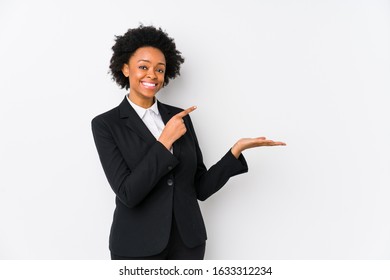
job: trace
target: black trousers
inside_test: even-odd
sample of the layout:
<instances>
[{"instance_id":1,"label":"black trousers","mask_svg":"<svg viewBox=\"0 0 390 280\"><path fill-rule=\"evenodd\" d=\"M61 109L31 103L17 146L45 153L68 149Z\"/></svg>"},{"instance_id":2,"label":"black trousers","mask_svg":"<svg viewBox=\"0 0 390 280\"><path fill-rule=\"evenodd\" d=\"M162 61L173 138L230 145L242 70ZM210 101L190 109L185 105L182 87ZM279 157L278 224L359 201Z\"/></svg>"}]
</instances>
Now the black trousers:
<instances>
[{"instance_id":1,"label":"black trousers","mask_svg":"<svg viewBox=\"0 0 390 280\"><path fill-rule=\"evenodd\" d=\"M156 255L144 257L134 257L120 256L116 255L111 252L111 259L114 260L203 260L205 252L205 243L196 247L192 248L188 248L183 242L178 231L175 219L173 216L171 232L167 247L160 253Z\"/></svg>"}]
</instances>

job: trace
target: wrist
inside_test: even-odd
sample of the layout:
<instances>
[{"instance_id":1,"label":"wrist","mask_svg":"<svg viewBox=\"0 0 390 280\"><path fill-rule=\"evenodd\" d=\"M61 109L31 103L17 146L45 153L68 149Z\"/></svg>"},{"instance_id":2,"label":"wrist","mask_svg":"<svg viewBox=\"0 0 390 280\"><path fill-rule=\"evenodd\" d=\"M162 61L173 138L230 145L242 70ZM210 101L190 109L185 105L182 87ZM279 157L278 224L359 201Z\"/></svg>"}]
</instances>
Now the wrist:
<instances>
[{"instance_id":1,"label":"wrist","mask_svg":"<svg viewBox=\"0 0 390 280\"><path fill-rule=\"evenodd\" d=\"M158 141L163 145L167 148L166 149L170 150L173 144L174 143L172 143L165 139L161 138L159 138Z\"/></svg>"},{"instance_id":2,"label":"wrist","mask_svg":"<svg viewBox=\"0 0 390 280\"><path fill-rule=\"evenodd\" d=\"M242 151L242 150L238 142L236 143L235 143L231 149L232 154L238 159L238 158L240 155Z\"/></svg>"}]
</instances>

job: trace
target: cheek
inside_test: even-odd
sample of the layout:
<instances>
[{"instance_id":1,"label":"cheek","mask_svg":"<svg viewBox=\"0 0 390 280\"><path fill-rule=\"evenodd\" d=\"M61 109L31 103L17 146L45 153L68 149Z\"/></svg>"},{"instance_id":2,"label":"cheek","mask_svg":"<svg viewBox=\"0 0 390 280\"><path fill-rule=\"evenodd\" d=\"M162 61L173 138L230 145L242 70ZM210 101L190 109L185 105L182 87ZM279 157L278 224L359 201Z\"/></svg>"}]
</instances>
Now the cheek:
<instances>
[{"instance_id":1,"label":"cheek","mask_svg":"<svg viewBox=\"0 0 390 280\"><path fill-rule=\"evenodd\" d=\"M136 78L140 78L145 75L143 73L142 71L138 71L138 69L134 70L133 70L131 74L133 74L131 75Z\"/></svg>"},{"instance_id":2,"label":"cheek","mask_svg":"<svg viewBox=\"0 0 390 280\"><path fill-rule=\"evenodd\" d=\"M164 81L164 75L163 75L160 80L160 90L163 86L164 88L164 83L165 79Z\"/></svg>"},{"instance_id":3,"label":"cheek","mask_svg":"<svg viewBox=\"0 0 390 280\"><path fill-rule=\"evenodd\" d=\"M130 84L136 85L143 77L142 73L138 71L135 71L131 72L131 73L129 77L130 77Z\"/></svg>"},{"instance_id":4,"label":"cheek","mask_svg":"<svg viewBox=\"0 0 390 280\"><path fill-rule=\"evenodd\" d=\"M165 74L161 74L160 78L159 76L160 80L160 81L164 82L165 78Z\"/></svg>"}]
</instances>

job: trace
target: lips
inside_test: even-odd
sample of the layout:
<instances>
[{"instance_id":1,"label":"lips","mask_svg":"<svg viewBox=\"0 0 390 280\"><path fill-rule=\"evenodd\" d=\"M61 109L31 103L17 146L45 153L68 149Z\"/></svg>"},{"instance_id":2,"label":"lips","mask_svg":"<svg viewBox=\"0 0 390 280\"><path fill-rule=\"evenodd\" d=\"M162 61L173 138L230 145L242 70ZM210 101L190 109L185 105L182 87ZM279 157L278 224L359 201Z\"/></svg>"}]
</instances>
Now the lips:
<instances>
[{"instance_id":1,"label":"lips","mask_svg":"<svg viewBox=\"0 0 390 280\"><path fill-rule=\"evenodd\" d=\"M144 87L149 88L155 88L157 85L157 83L152 83L143 81L141 82Z\"/></svg>"}]
</instances>

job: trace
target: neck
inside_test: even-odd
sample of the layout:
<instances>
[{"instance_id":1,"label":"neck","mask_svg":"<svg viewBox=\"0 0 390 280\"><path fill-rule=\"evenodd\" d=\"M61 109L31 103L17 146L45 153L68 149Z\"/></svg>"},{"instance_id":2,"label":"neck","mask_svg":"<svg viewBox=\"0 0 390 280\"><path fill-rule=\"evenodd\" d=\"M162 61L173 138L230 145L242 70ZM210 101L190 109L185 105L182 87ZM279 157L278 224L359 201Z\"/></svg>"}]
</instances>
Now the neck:
<instances>
[{"instance_id":1,"label":"neck","mask_svg":"<svg viewBox=\"0 0 390 280\"><path fill-rule=\"evenodd\" d=\"M151 99L147 98L143 99L141 98L136 98L132 95L129 92L128 97L131 101L132 102L137 105L141 107L146 109L151 107L154 103L155 102L155 98L154 97Z\"/></svg>"}]
</instances>

